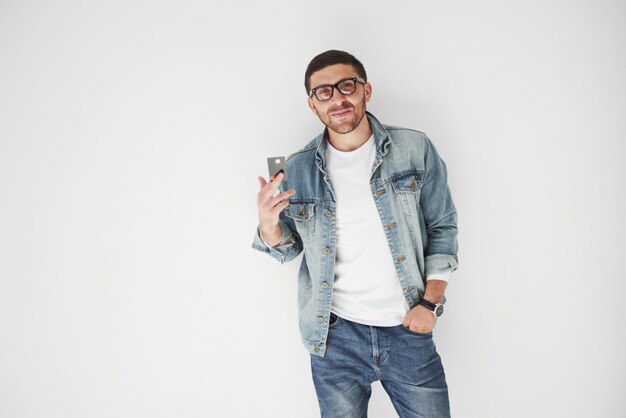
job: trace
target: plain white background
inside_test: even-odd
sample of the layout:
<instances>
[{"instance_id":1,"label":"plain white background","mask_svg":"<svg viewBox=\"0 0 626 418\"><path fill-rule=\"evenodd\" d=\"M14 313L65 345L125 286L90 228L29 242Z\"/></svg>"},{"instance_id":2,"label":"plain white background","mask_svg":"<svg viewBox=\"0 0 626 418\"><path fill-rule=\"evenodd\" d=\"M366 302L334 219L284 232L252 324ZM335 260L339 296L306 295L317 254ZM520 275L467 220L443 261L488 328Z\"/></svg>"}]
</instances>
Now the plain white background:
<instances>
[{"instance_id":1,"label":"plain white background","mask_svg":"<svg viewBox=\"0 0 626 418\"><path fill-rule=\"evenodd\" d=\"M626 417L625 253L626 4L621 1L392 1L388 2L206 1L4 1L0 2L0 416L9 418L136 417L315 417L319 414L310 375L308 354L300 344L296 315L296 276L300 259L284 266L250 248L256 220L257 175L266 175L266 157L294 153L322 129L306 106L302 75L311 57L332 47L353 52L365 65L374 89L369 109L383 122L426 131L449 167L449 180L459 215L460 267L449 284L447 310L434 333L446 369L455 418L587 417ZM396 416L380 385L375 385L369 411L372 417Z\"/></svg>"}]
</instances>

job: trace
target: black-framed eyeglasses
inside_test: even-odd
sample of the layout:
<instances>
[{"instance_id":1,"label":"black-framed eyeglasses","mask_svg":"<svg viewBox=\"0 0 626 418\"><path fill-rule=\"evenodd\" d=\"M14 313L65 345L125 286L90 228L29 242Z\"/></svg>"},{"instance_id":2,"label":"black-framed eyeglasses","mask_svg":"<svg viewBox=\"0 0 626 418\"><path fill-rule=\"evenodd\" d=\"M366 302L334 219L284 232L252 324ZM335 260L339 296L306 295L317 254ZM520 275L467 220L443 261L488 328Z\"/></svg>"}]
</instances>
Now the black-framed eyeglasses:
<instances>
[{"instance_id":1,"label":"black-framed eyeglasses","mask_svg":"<svg viewBox=\"0 0 626 418\"><path fill-rule=\"evenodd\" d=\"M314 94L318 101L327 101L333 96L335 87L342 95L350 95L355 92L357 87L356 83L359 82L365 85L365 79L358 77L353 77L341 80L334 84L323 85L312 89L309 94L309 97L313 97Z\"/></svg>"}]
</instances>

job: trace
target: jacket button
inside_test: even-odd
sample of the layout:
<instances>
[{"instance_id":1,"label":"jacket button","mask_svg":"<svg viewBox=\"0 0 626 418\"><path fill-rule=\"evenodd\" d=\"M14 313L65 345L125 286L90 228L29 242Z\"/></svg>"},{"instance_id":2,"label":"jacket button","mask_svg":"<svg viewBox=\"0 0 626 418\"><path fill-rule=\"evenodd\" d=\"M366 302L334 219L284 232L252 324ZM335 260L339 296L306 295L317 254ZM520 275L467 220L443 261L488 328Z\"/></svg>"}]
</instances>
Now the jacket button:
<instances>
[{"instance_id":1,"label":"jacket button","mask_svg":"<svg viewBox=\"0 0 626 418\"><path fill-rule=\"evenodd\" d=\"M331 210L327 210L325 213L325 214L327 217L331 217L332 216L332 212Z\"/></svg>"},{"instance_id":2,"label":"jacket button","mask_svg":"<svg viewBox=\"0 0 626 418\"><path fill-rule=\"evenodd\" d=\"M319 321L320 323L324 321L324 320L322 316L318 316L317 319L318 323Z\"/></svg>"},{"instance_id":3,"label":"jacket button","mask_svg":"<svg viewBox=\"0 0 626 418\"><path fill-rule=\"evenodd\" d=\"M323 282L322 282L321 286L322 288L326 288L328 287L328 283L325 281Z\"/></svg>"},{"instance_id":4,"label":"jacket button","mask_svg":"<svg viewBox=\"0 0 626 418\"><path fill-rule=\"evenodd\" d=\"M317 353L318 351L319 353L319 348L317 347L315 347L314 346L313 351Z\"/></svg>"},{"instance_id":5,"label":"jacket button","mask_svg":"<svg viewBox=\"0 0 626 418\"><path fill-rule=\"evenodd\" d=\"M328 254L332 251L331 250L330 247L326 247L324 250L325 253Z\"/></svg>"},{"instance_id":6,"label":"jacket button","mask_svg":"<svg viewBox=\"0 0 626 418\"><path fill-rule=\"evenodd\" d=\"M396 227L397 225L396 223L392 223L387 225L387 229L392 229Z\"/></svg>"},{"instance_id":7,"label":"jacket button","mask_svg":"<svg viewBox=\"0 0 626 418\"><path fill-rule=\"evenodd\" d=\"M398 256L396 259L396 262L400 262L405 260L406 258L405 256L401 255L402 256Z\"/></svg>"}]
</instances>

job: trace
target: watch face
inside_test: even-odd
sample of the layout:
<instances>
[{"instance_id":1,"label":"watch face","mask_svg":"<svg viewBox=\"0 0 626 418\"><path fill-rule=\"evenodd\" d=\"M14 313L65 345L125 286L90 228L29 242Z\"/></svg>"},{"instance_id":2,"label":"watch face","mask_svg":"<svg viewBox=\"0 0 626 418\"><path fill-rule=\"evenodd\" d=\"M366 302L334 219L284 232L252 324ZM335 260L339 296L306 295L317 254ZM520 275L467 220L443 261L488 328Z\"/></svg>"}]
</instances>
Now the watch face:
<instances>
[{"instance_id":1,"label":"watch face","mask_svg":"<svg viewBox=\"0 0 626 418\"><path fill-rule=\"evenodd\" d=\"M443 313L444 309L443 305L438 305L435 310L434 312L435 312L436 317L440 317Z\"/></svg>"}]
</instances>

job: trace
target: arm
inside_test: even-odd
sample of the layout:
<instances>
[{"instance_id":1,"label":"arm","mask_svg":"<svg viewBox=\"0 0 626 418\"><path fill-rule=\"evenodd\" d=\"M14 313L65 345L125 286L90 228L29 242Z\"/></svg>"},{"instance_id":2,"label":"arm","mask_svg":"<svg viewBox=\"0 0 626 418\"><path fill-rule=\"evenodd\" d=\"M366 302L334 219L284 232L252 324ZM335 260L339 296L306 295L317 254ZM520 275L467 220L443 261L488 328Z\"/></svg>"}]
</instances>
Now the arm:
<instances>
[{"instance_id":1,"label":"arm","mask_svg":"<svg viewBox=\"0 0 626 418\"><path fill-rule=\"evenodd\" d=\"M426 137L425 159L424 163L425 169L423 186L421 190L420 207L425 225L427 244L424 249L425 263L425 277L437 275L446 272L452 273L458 266L457 252L458 248L457 239L457 220L456 211L447 182L447 172L445 164L438 154L432 143Z\"/></svg>"},{"instance_id":2,"label":"arm","mask_svg":"<svg viewBox=\"0 0 626 418\"><path fill-rule=\"evenodd\" d=\"M425 275L427 279L423 299L437 304L445 302L444 294L447 284L447 279L458 266L457 249L457 231L456 212L447 182L447 174L445 164L430 141L426 138L425 167L424 182L422 187L420 203L420 210L424 218L427 245L424 250L425 254ZM436 323L436 319L428 309L421 305L417 305L407 313L403 322L404 326L414 331L422 333L431 332Z\"/></svg>"}]
</instances>

